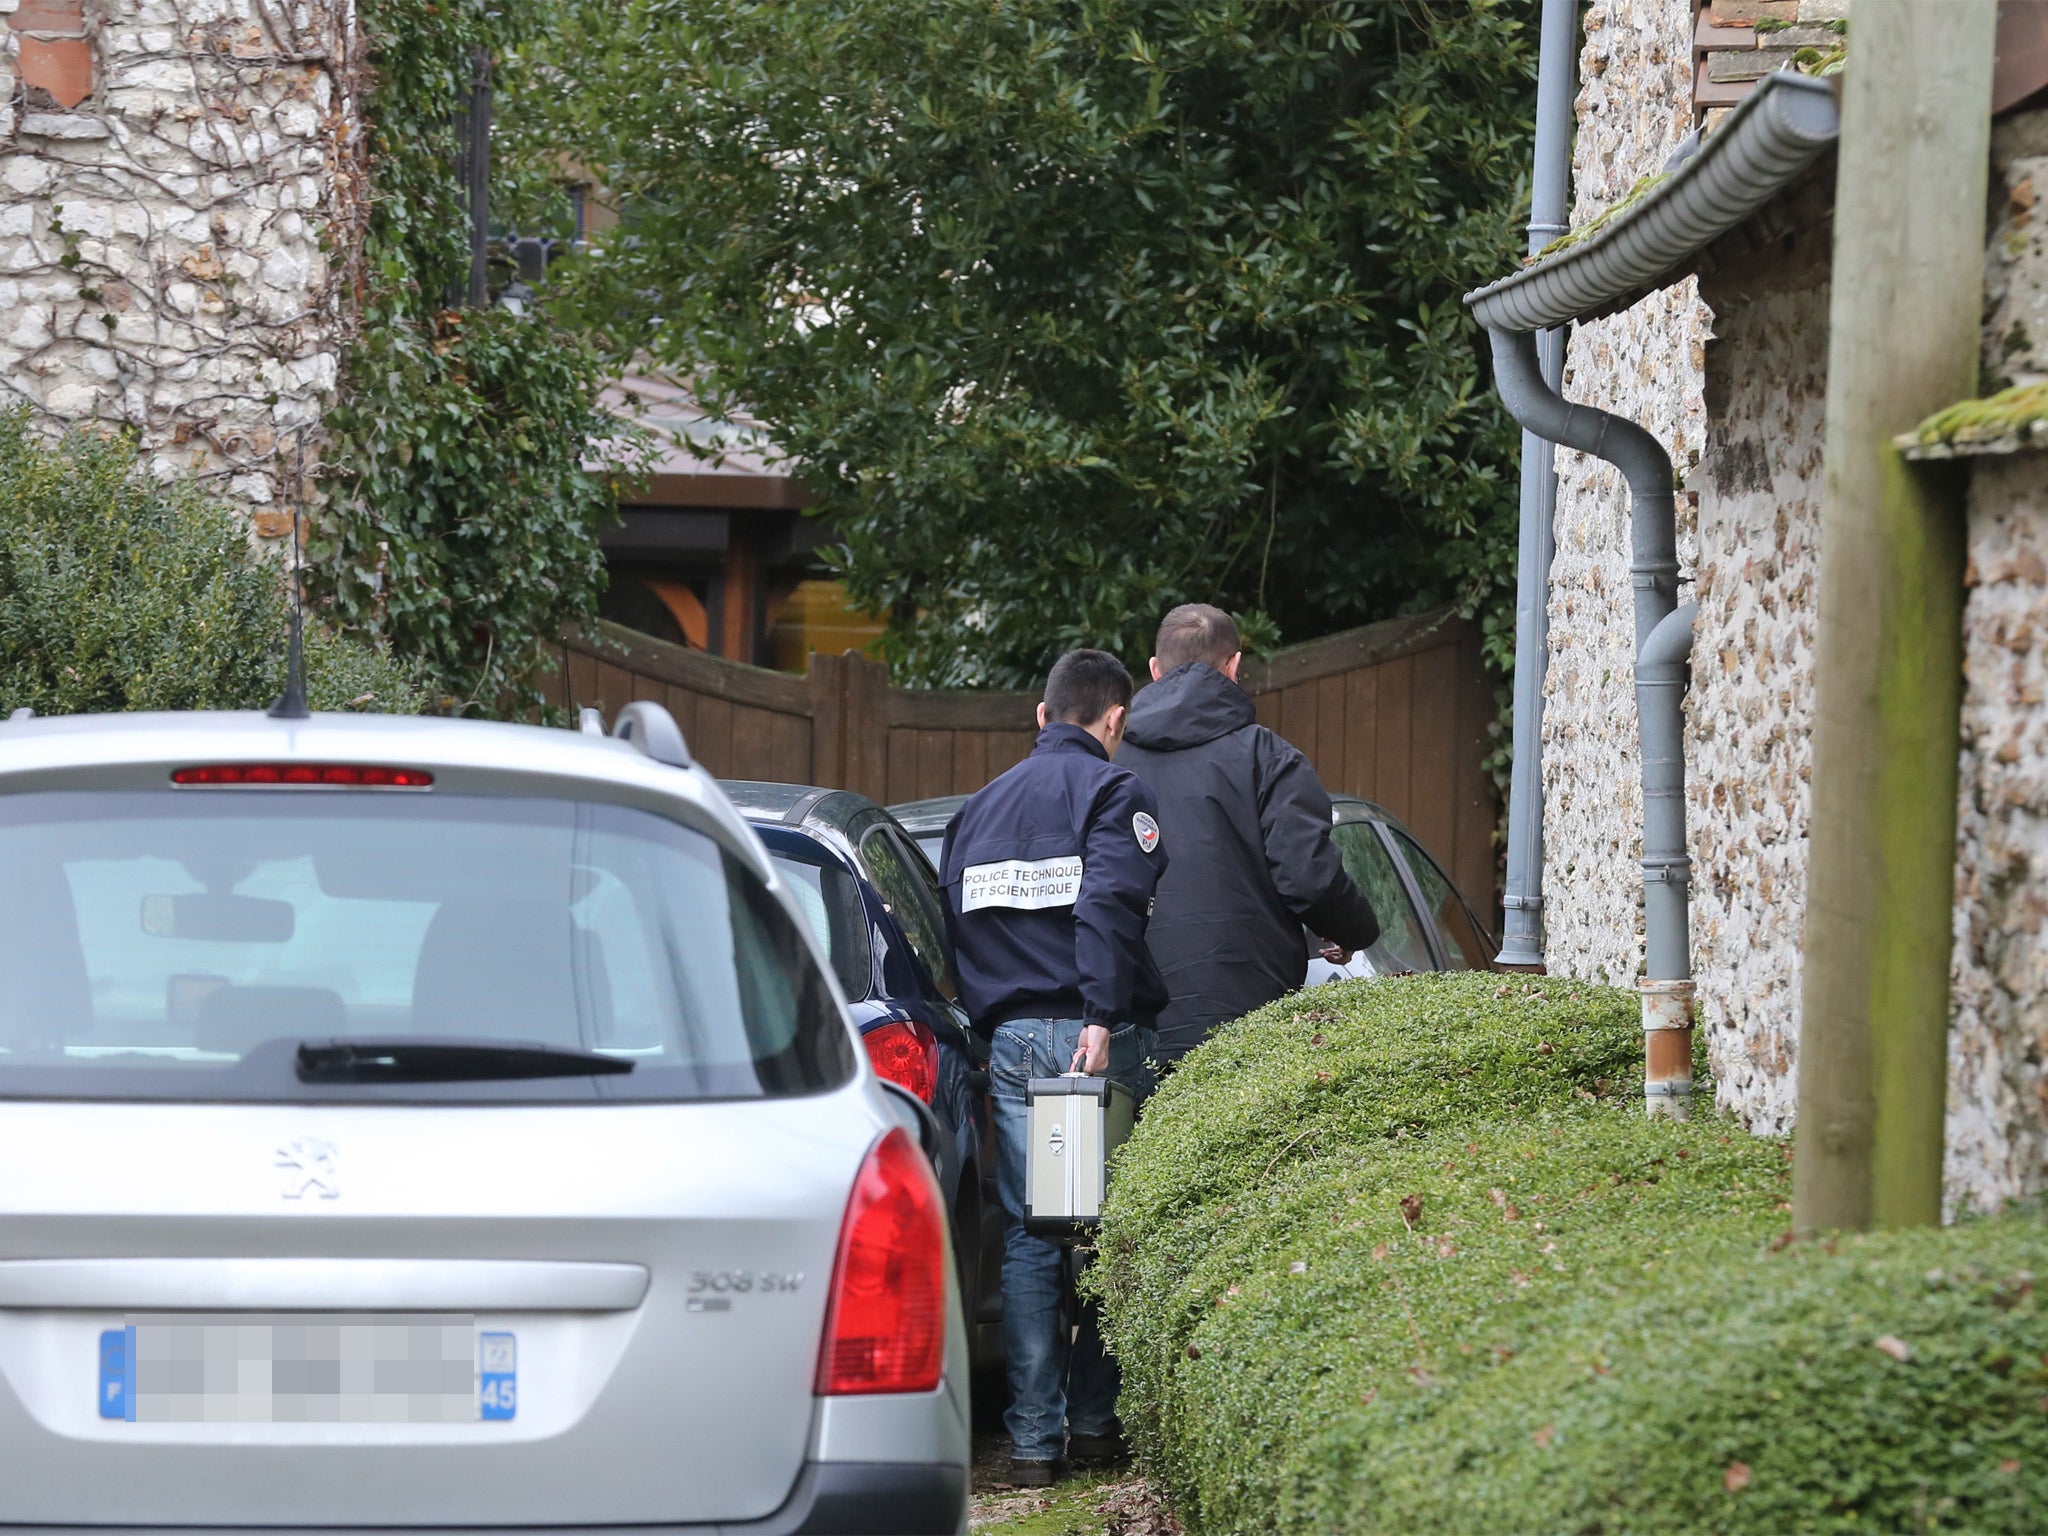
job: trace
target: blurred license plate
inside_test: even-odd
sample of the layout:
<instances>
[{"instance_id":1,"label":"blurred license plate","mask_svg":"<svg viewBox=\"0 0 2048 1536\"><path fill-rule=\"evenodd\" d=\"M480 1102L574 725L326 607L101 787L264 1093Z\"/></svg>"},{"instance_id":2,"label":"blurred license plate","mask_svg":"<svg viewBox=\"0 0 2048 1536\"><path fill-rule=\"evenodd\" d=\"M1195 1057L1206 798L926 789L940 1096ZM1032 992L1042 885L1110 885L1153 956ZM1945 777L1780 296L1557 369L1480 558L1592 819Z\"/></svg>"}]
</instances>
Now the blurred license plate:
<instances>
[{"instance_id":1,"label":"blurred license plate","mask_svg":"<svg viewBox=\"0 0 2048 1536\"><path fill-rule=\"evenodd\" d=\"M180 1314L136 1317L100 1335L99 1414L104 1419L149 1422L449 1423L513 1419L516 1412L516 1341L511 1333L480 1331L467 1315Z\"/></svg>"}]
</instances>

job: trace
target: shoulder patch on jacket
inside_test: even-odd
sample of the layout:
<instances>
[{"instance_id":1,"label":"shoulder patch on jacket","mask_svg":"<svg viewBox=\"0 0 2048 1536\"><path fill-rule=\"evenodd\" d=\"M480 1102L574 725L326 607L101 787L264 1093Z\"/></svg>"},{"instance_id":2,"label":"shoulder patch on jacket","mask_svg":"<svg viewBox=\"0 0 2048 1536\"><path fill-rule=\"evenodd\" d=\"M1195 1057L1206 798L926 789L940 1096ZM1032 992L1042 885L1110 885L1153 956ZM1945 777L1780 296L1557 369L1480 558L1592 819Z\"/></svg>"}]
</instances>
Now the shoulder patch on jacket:
<instances>
[{"instance_id":1,"label":"shoulder patch on jacket","mask_svg":"<svg viewBox=\"0 0 2048 1536\"><path fill-rule=\"evenodd\" d=\"M1133 815L1133 829L1141 850L1148 854L1156 850L1160 842L1161 835L1158 823L1148 812L1140 811Z\"/></svg>"}]
</instances>

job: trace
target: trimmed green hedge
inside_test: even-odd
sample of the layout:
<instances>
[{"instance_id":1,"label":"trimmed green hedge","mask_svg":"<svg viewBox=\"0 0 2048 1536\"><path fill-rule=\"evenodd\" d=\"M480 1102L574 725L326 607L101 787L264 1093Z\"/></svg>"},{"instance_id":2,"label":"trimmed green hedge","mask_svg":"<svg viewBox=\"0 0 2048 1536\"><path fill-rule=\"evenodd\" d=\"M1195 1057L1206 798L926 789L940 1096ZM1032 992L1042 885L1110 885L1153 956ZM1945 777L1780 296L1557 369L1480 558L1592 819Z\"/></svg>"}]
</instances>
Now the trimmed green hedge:
<instances>
[{"instance_id":1,"label":"trimmed green hedge","mask_svg":"<svg viewBox=\"0 0 2048 1536\"><path fill-rule=\"evenodd\" d=\"M2031 1529L2048 1493L2048 1331L2023 1272L2048 1261L2048 1234L2031 1218L1817 1246L1785 1244L1790 1150L1706 1114L1685 1125L1645 1121L1640 1108L1640 1014L1633 994L1564 981L1466 974L1350 984L1284 1000L1224 1032L1167 1081L1121 1159L1093 1282L1125 1372L1125 1422L1196 1532L1558 1532Z\"/></svg>"},{"instance_id":2,"label":"trimmed green hedge","mask_svg":"<svg viewBox=\"0 0 2048 1536\"><path fill-rule=\"evenodd\" d=\"M161 485L141 469L131 440L80 429L55 442L43 438L25 410L0 410L0 718L22 706L47 714L136 710L252 708L266 705L280 692L284 680L287 598L279 564L252 548L244 521L187 486ZM308 693L315 709L371 708L392 713L416 712L426 700L420 671L366 640L344 636L312 622L306 632Z\"/></svg>"},{"instance_id":3,"label":"trimmed green hedge","mask_svg":"<svg viewBox=\"0 0 2048 1536\"><path fill-rule=\"evenodd\" d=\"M1911 1532L2032 1533L2048 1527L2048 1325L2034 1295L2035 1275L2048 1274L2048 1227L2029 1213L1951 1227L1750 1250L1653 1286L1637 1285L1616 1310L1563 1319L1551 1337L1495 1380L1435 1404L1386 1441L1369 1481L1352 1490L1335 1529L1431 1532L1482 1528L1617 1535L1624 1532Z\"/></svg>"}]
</instances>

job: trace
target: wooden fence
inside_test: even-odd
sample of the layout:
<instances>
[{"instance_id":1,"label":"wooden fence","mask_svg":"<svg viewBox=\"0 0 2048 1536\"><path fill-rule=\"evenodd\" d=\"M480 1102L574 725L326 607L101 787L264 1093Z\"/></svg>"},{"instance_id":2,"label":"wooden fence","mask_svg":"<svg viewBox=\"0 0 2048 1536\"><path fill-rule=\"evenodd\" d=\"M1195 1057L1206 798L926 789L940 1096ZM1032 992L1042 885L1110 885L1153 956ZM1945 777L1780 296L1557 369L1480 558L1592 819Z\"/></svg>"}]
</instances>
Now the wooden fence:
<instances>
[{"instance_id":1,"label":"wooden fence","mask_svg":"<svg viewBox=\"0 0 2048 1536\"><path fill-rule=\"evenodd\" d=\"M811 655L808 675L779 673L711 657L609 624L564 639L560 672L551 686L570 710L594 705L608 716L636 698L662 702L675 715L696 757L718 776L849 787L884 803L973 791L1023 757L1034 740L1036 694L901 689L890 685L885 667L856 655ZM1255 699L1259 720L1306 752L1328 789L1374 799L1408 824L1482 911L1495 904L1497 797L1483 763L1496 707L1473 624L1439 613L1391 621L1283 649L1265 662L1247 662L1241 678Z\"/></svg>"}]
</instances>

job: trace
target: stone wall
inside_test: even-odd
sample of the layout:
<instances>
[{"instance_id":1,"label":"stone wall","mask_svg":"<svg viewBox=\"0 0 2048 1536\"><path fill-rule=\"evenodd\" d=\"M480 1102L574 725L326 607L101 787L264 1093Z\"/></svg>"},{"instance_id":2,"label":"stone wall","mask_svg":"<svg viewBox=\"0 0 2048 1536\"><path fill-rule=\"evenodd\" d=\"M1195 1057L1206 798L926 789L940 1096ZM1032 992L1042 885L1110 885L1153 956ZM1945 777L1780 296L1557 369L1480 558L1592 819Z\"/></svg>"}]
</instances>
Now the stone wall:
<instances>
[{"instance_id":1,"label":"stone wall","mask_svg":"<svg viewBox=\"0 0 2048 1536\"><path fill-rule=\"evenodd\" d=\"M1632 984L1641 966L1640 774L1633 688L1633 633L1627 488L1612 465L1573 451L1558 450L1557 554L1552 569L1544 735L1546 964L1551 971ZM1603 0L1585 11L1575 162L1575 225L1588 221L1659 168L1691 129L1691 12L1686 0ZM1689 280L1612 317L1575 327L1567 352L1564 394L1639 422L1659 438L1681 472L1697 461L1705 438L1701 373L1710 317ZM1686 576L1692 569L1691 528L1681 526L1680 560Z\"/></svg>"},{"instance_id":2,"label":"stone wall","mask_svg":"<svg viewBox=\"0 0 2048 1536\"><path fill-rule=\"evenodd\" d=\"M1971 588L1965 606L1965 664L1946 1177L1950 1203L1990 1207L2005 1198L2040 1193L2048 1180L2048 941L2042 932L2048 908L2048 603L2048 465L2033 455L1979 463L1973 468L1969 511Z\"/></svg>"},{"instance_id":3,"label":"stone wall","mask_svg":"<svg viewBox=\"0 0 2048 1536\"><path fill-rule=\"evenodd\" d=\"M134 429L158 474L192 477L252 512L258 533L274 536L289 528L289 508L310 494L321 411L334 390L348 317L336 271L355 248L357 130L343 89L350 66L342 0L0 0L0 345L0 399L26 399L50 424L99 423Z\"/></svg>"},{"instance_id":4,"label":"stone wall","mask_svg":"<svg viewBox=\"0 0 2048 1536\"><path fill-rule=\"evenodd\" d=\"M1568 355L1566 395L1642 422L1666 444L1697 507L1696 530L1681 529L1681 561L1700 609L1687 705L1688 835L1694 862L1693 946L1700 1011L1721 1104L1758 1131L1783 1132L1793 1124L1810 785L1810 735L1828 323L1829 179L1825 169L1718 250L1706 276L1576 330ZM2048 1192L2048 457L2034 452L1972 460L1946 1180L1950 1209ZM1550 970L1629 983L1640 971L1639 772L1634 718L1625 490L1610 466L1562 451L1545 727L1545 953ZM1581 223L1654 171L1688 125L1681 39L1685 0L1618 2L1588 10L1577 168ZM2002 195L1987 247L1983 390L2048 381L2048 230L2036 204L2048 190L2048 111L2001 120L1994 131L1993 189Z\"/></svg>"},{"instance_id":5,"label":"stone wall","mask_svg":"<svg viewBox=\"0 0 2048 1536\"><path fill-rule=\"evenodd\" d=\"M1789 1131L1796 1107L1795 1069L1810 804L1810 755L1831 250L1831 170L1758 215L1773 239L1754 229L1701 283L1718 319L1704 370L1708 445L1690 484L1699 498L1698 602L1686 734L1688 831L1694 867L1692 926L1699 1027L1704 1031L1719 1103L1759 1132Z\"/></svg>"},{"instance_id":6,"label":"stone wall","mask_svg":"<svg viewBox=\"0 0 2048 1536\"><path fill-rule=\"evenodd\" d=\"M1699 1012L1721 1105L1761 1132L1788 1129L1793 1113L1810 762L1808 743L1826 353L1830 199L1823 183L1765 212L1760 232L1709 271L1575 332L1568 356L1566 394L1642 423L1664 443L1681 478L1681 596L1701 604L1687 709L1688 839L1694 863L1693 940ZM1610 465L1562 451L1545 728L1545 957L1550 970L1631 984L1641 970L1640 797L1626 488ZM1682 0L1642 0L1589 9L1582 67L1575 223L1589 218L1657 169L1692 126L1691 7Z\"/></svg>"},{"instance_id":7,"label":"stone wall","mask_svg":"<svg viewBox=\"0 0 2048 1536\"><path fill-rule=\"evenodd\" d=\"M2048 461L2037 452L1970 460L1968 588L1964 617L1965 680L1962 719L1946 1181L1951 1204L1989 1205L2048 1189L2048 826ZM2048 380L2048 245L2035 210L2038 193L2048 191L2048 112L2006 118L1994 128L1992 184L2001 209L1988 234L1983 391Z\"/></svg>"}]
</instances>

